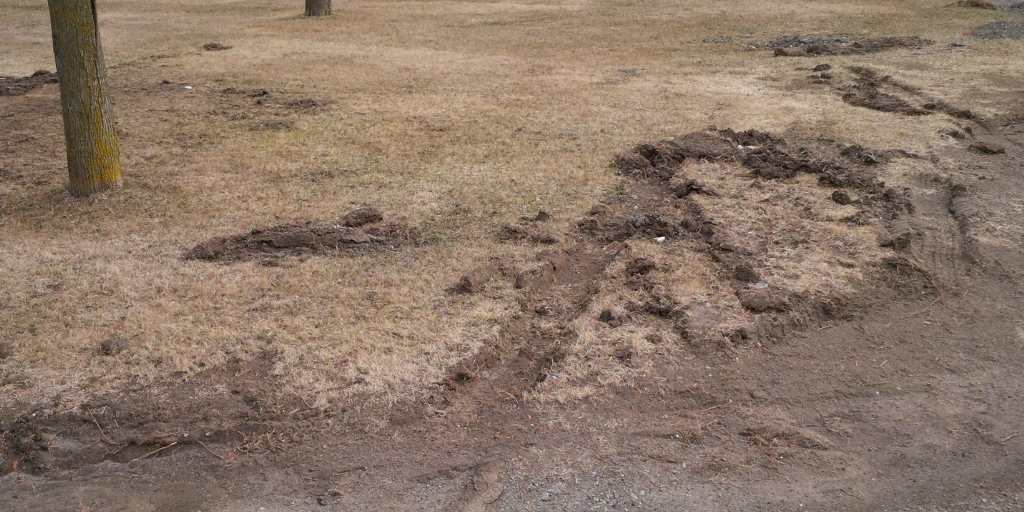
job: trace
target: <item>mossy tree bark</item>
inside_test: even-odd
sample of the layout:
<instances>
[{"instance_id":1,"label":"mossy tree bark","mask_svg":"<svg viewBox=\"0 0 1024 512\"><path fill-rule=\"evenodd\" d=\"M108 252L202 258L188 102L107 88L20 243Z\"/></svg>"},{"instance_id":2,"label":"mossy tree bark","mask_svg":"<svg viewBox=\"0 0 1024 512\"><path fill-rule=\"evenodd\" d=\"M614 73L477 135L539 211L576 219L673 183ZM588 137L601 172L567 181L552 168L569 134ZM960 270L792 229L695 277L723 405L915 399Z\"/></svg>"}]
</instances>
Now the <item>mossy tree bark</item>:
<instances>
[{"instance_id":1,"label":"mossy tree bark","mask_svg":"<svg viewBox=\"0 0 1024 512\"><path fill-rule=\"evenodd\" d=\"M52 30L53 44L60 90L66 143L70 186L69 192L78 197L121 186L121 161L110 101L106 89L106 76L99 36L95 0L48 0Z\"/></svg>"},{"instance_id":2,"label":"mossy tree bark","mask_svg":"<svg viewBox=\"0 0 1024 512\"><path fill-rule=\"evenodd\" d=\"M305 0L305 16L315 17L319 17L331 15L331 0Z\"/></svg>"}]
</instances>

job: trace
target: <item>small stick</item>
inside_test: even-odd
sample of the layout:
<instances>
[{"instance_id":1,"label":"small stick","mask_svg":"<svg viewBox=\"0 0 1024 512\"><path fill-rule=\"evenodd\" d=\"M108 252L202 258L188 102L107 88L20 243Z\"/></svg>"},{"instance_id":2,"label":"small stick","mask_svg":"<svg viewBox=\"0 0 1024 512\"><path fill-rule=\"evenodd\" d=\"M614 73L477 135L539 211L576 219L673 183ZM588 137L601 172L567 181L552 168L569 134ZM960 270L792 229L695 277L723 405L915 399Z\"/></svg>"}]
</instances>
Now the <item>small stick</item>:
<instances>
[{"instance_id":1,"label":"small stick","mask_svg":"<svg viewBox=\"0 0 1024 512\"><path fill-rule=\"evenodd\" d=\"M119 444L112 441L104 432L91 410L88 411L94 423L97 427L104 441L108 444L114 446L120 446Z\"/></svg>"},{"instance_id":2,"label":"small stick","mask_svg":"<svg viewBox=\"0 0 1024 512\"><path fill-rule=\"evenodd\" d=\"M195 441L207 450L207 451L218 458L222 460L227 460L222 456L218 454L213 451L206 445L202 442L198 440Z\"/></svg>"},{"instance_id":3,"label":"small stick","mask_svg":"<svg viewBox=\"0 0 1024 512\"><path fill-rule=\"evenodd\" d=\"M177 445L179 443L176 441L165 446L152 451L142 456L132 460L129 463L144 459L149 457L157 453L173 446Z\"/></svg>"},{"instance_id":4,"label":"small stick","mask_svg":"<svg viewBox=\"0 0 1024 512\"><path fill-rule=\"evenodd\" d=\"M1011 435L1002 440L1002 443L1004 443L1014 438L1019 436L1019 434L1017 433L1015 433Z\"/></svg>"}]
</instances>

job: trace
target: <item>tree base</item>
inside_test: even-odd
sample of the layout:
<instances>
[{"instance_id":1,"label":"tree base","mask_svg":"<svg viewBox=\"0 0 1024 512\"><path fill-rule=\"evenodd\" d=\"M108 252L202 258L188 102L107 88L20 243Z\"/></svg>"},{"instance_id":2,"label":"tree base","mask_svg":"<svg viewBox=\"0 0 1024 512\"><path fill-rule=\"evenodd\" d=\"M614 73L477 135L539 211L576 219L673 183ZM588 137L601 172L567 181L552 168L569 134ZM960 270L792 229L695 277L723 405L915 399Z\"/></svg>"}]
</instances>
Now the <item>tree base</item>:
<instances>
[{"instance_id":1,"label":"tree base","mask_svg":"<svg viewBox=\"0 0 1024 512\"><path fill-rule=\"evenodd\" d=\"M331 0L305 0L305 16L310 17L320 17L332 15Z\"/></svg>"}]
</instances>

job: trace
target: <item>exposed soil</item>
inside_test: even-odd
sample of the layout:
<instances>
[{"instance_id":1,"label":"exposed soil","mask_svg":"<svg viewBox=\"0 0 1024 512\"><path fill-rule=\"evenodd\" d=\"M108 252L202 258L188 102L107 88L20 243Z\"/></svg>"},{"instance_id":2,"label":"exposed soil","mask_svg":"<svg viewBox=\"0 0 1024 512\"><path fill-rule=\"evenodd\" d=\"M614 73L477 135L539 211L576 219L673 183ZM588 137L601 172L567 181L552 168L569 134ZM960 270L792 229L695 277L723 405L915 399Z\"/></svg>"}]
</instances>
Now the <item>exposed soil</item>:
<instances>
[{"instance_id":1,"label":"exposed soil","mask_svg":"<svg viewBox=\"0 0 1024 512\"><path fill-rule=\"evenodd\" d=\"M1024 510L1024 452L1021 366L1024 362L1024 237L1019 216L1024 197L1024 126L1019 115L983 121L896 80L857 67L848 94L887 94L913 109L950 114L956 124L946 132L960 144L897 188L881 182L878 169L897 159L921 160L906 151L884 151L827 140L798 140L764 132L711 129L636 147L614 158L623 183L563 230L545 212L495 230L507 244L536 244L536 256L527 262L496 255L462 277L444 300L467 299L506 279L520 295L519 311L496 326L500 339L454 365L438 385L386 405L370 395L319 408L281 392L275 367L283 364L269 339L251 339L228 364L112 390L70 413L48 416L26 406L9 408L0 419L0 505L2 510L449 510ZM748 173L751 188L815 175L823 196L856 211L841 222L877 229L888 256L863 268L864 279L853 294L803 293L760 281L769 271L759 257L771 240L766 233L740 233L704 205L730 194L687 173L693 162L735 163ZM361 208L332 221L301 220L201 242L184 257L224 262L382 250L417 241L414 230L385 222L379 210ZM593 376L599 394L574 403L534 402L530 393L554 388L577 322L584 320L599 289L635 291L632 301L601 310L599 321L609 329L657 326L649 354L624 343L599 356L642 371L626 385L606 385ZM681 250L684 244L717 266L713 285L734 294L754 328L737 327L708 305L680 303L658 257ZM261 91L224 91L222 116L251 111L255 125L291 122L273 118L315 112L323 103ZM112 362L132 356L132 341L114 337L94 347ZM652 257L634 257L633 245L660 240ZM18 385L27 376L5 374L3 385ZM12 348L0 338L0 361ZM818 215L808 207L799 221Z\"/></svg>"},{"instance_id":2,"label":"exposed soil","mask_svg":"<svg viewBox=\"0 0 1024 512\"><path fill-rule=\"evenodd\" d=\"M58 78L56 73L44 70L40 70L27 77L7 77L0 75L0 97L5 96L21 96L43 85L51 83L58 83Z\"/></svg>"},{"instance_id":3,"label":"exposed soil","mask_svg":"<svg viewBox=\"0 0 1024 512\"><path fill-rule=\"evenodd\" d=\"M539 252L532 266L499 258L466 275L461 291L477 294L496 278L510 279L523 293L522 312L503 326L502 339L455 366L437 389L388 407L366 399L316 410L275 390L275 353L269 346L260 357L202 371L188 380L169 379L91 401L81 411L56 417L21 416L3 419L4 488L0 502L5 510L74 510L62 497L71 494L92 510L170 510L243 509L253 493L284 496L278 509L521 510L526 502L538 510L624 509L867 510L950 503L981 496L997 511L1020 508L1024 446L1018 433L1022 388L1015 370L1024 357L1014 322L1020 321L1022 264L1018 252L978 240L984 199L1020 201L1021 127L992 130L975 125L973 140L1013 149L973 163L987 178L965 186L938 175L919 175L910 191L890 192L874 178L873 166L904 156L823 141L788 142L767 132L711 130L638 147L616 159L625 184L573 226L574 246ZM719 236L724 229L696 205L694 197L717 198L701 185L679 186L683 164L696 159L739 162L758 180L786 180L805 172L860 197L859 209L890 228L895 255L879 263L858 293L847 297L811 297L756 286L758 269L748 251ZM657 353L643 356L622 345L608 356L650 370L632 386L608 389L601 398L567 406L538 404L525 400L530 390L559 385L550 377L565 356L569 324L583 313L598 284L612 281L644 292L624 315L600 313L608 327L630 321L673 325L680 341L660 338ZM664 289L657 265L634 258L620 276L605 271L639 237L699 241L724 270L744 307L761 319L756 330L712 338L701 335L718 325L706 307L681 307ZM281 251L337 250L317 237L340 237L356 229L310 220L221 240L223 258L248 258ZM962 151L948 155L960 162L975 161Z\"/></svg>"},{"instance_id":4,"label":"exposed soil","mask_svg":"<svg viewBox=\"0 0 1024 512\"><path fill-rule=\"evenodd\" d=\"M333 254L372 251L388 248L392 249L413 240L413 231L403 226L391 224L362 228L367 225L382 222L383 216L374 208L361 208L347 214L339 222L328 222L306 219L266 228L256 228L244 234L214 238L201 243L186 252L184 258L189 259L229 262L244 260L261 260L268 263L281 256L294 256L316 254Z\"/></svg>"},{"instance_id":5,"label":"exposed soil","mask_svg":"<svg viewBox=\"0 0 1024 512\"><path fill-rule=\"evenodd\" d=\"M975 8L991 10L997 10L998 8L994 3L988 2L984 0L959 0L950 5L952 6L967 8Z\"/></svg>"},{"instance_id":6,"label":"exposed soil","mask_svg":"<svg viewBox=\"0 0 1024 512\"><path fill-rule=\"evenodd\" d=\"M245 90L232 87L222 89L216 106L207 112L210 115L227 119L231 121L246 121L254 131L279 131L293 129L298 117L317 114L327 107L331 102L309 98L297 97L290 94L263 89Z\"/></svg>"},{"instance_id":7,"label":"exposed soil","mask_svg":"<svg viewBox=\"0 0 1024 512\"><path fill-rule=\"evenodd\" d=\"M852 66L847 68L853 75L853 82L835 87L842 95L843 101L851 105L879 111L910 116L924 116L936 113L944 113L955 118L965 120L977 120L977 116L969 110L956 107L943 100L926 93L919 88L901 81L890 75L881 75L874 69L858 66ZM832 85L837 77L836 71L807 76L808 80L815 84ZM827 64L821 64L815 70L825 66L832 67Z\"/></svg>"},{"instance_id":8,"label":"exposed soil","mask_svg":"<svg viewBox=\"0 0 1024 512\"><path fill-rule=\"evenodd\" d=\"M228 50L232 48L232 46L222 45L223 44L212 42L214 43L207 43L201 48L205 51L221 51Z\"/></svg>"},{"instance_id":9,"label":"exposed soil","mask_svg":"<svg viewBox=\"0 0 1024 512\"><path fill-rule=\"evenodd\" d=\"M855 55L869 54L899 48L918 49L930 46L934 42L911 35L911 37L866 38L862 39L816 39L786 38L768 43L761 47L768 48L775 48L775 55L791 57L802 56Z\"/></svg>"}]
</instances>

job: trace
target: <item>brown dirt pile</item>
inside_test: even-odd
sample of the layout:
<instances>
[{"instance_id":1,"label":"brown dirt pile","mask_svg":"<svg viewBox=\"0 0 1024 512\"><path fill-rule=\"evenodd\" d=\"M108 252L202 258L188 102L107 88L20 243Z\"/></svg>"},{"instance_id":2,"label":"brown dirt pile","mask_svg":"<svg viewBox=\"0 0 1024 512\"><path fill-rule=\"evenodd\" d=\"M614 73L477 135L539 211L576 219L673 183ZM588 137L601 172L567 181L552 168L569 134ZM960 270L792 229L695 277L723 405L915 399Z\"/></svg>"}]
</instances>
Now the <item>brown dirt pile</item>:
<instances>
[{"instance_id":1,"label":"brown dirt pile","mask_svg":"<svg viewBox=\"0 0 1024 512\"><path fill-rule=\"evenodd\" d=\"M337 222L325 222L317 220L305 219L265 228L257 228L243 234L213 238L197 245L185 254L185 259L190 259L227 262L246 260L267 260L282 256L378 250L387 247L396 247L412 240L412 230L399 225L389 224L364 228L364 226L381 222L384 217L374 208L360 208L349 213Z\"/></svg>"},{"instance_id":2,"label":"brown dirt pile","mask_svg":"<svg viewBox=\"0 0 1024 512\"><path fill-rule=\"evenodd\" d=\"M615 158L615 166L624 177L623 184L584 218L571 223L564 238L573 241L569 248L539 250L536 261L518 265L508 258L495 258L465 274L452 291L459 293L482 293L505 277L518 295L521 313L504 325L500 342L490 345L451 368L442 394L427 400L434 409L446 409L464 402L523 401L532 393L558 385L573 365L580 365L580 325L597 321L600 330L652 329L648 343L661 343L673 337L694 353L707 355L742 344L769 343L790 327L814 319L825 320L843 316L843 297L789 289L785 282L761 283L766 246L810 244L810 239L787 235L741 235L748 227L733 227L728 216L720 218L705 206L727 198L713 186L689 174L689 166L701 163L724 163L745 168L755 188L764 181L792 180L803 174L817 175L820 186L836 189L857 212L842 220L855 225L895 218L914 209L906 191L892 188L877 179L873 167L893 159L912 155L841 145L824 139L791 144L772 134L751 130L740 132L712 129L654 143L641 144ZM733 306L711 305L673 292L672 267L686 262L689 252L693 258L709 260L718 278L714 287L728 290ZM606 351L613 366L627 368L643 364L644 357L630 344L612 342ZM516 227L502 226L498 239L511 242L554 243L531 234L531 218ZM808 205L800 210L806 219L787 222L821 222ZM880 263L875 271L887 272L890 267ZM649 247L642 257L638 247Z\"/></svg>"},{"instance_id":3,"label":"brown dirt pile","mask_svg":"<svg viewBox=\"0 0 1024 512\"><path fill-rule=\"evenodd\" d=\"M877 179L872 167L898 157L914 157L906 152L886 152L867 149L857 145L844 146L829 140L810 141L800 144L789 144L784 139L756 130L739 131L711 129L712 131L692 133L679 138L637 146L631 151L617 156L615 164L622 175L653 176L665 181L675 181L670 186L675 197L682 197L695 192L714 195L707 187L687 177L677 178L678 169L686 160L720 161L737 161L750 170L753 176L765 179L785 179L804 173L818 175L822 186L857 189L861 194L858 204L884 216L893 217L912 208L904 192L887 187Z\"/></svg>"},{"instance_id":4,"label":"brown dirt pile","mask_svg":"<svg viewBox=\"0 0 1024 512\"><path fill-rule=\"evenodd\" d=\"M982 0L958 0L958 1L946 7L976 8L990 10L997 10L998 8L995 4Z\"/></svg>"},{"instance_id":5,"label":"brown dirt pile","mask_svg":"<svg viewBox=\"0 0 1024 512\"><path fill-rule=\"evenodd\" d=\"M868 38L848 41L812 42L805 44L799 40L791 46L776 48L775 55L789 57L840 55L859 55L875 53L898 48L916 49L925 48L934 42L914 36L905 37Z\"/></svg>"},{"instance_id":6,"label":"brown dirt pile","mask_svg":"<svg viewBox=\"0 0 1024 512\"><path fill-rule=\"evenodd\" d=\"M59 82L56 74L52 72L44 70L40 70L27 77L10 77L0 76L0 96L20 96L46 84Z\"/></svg>"}]
</instances>

